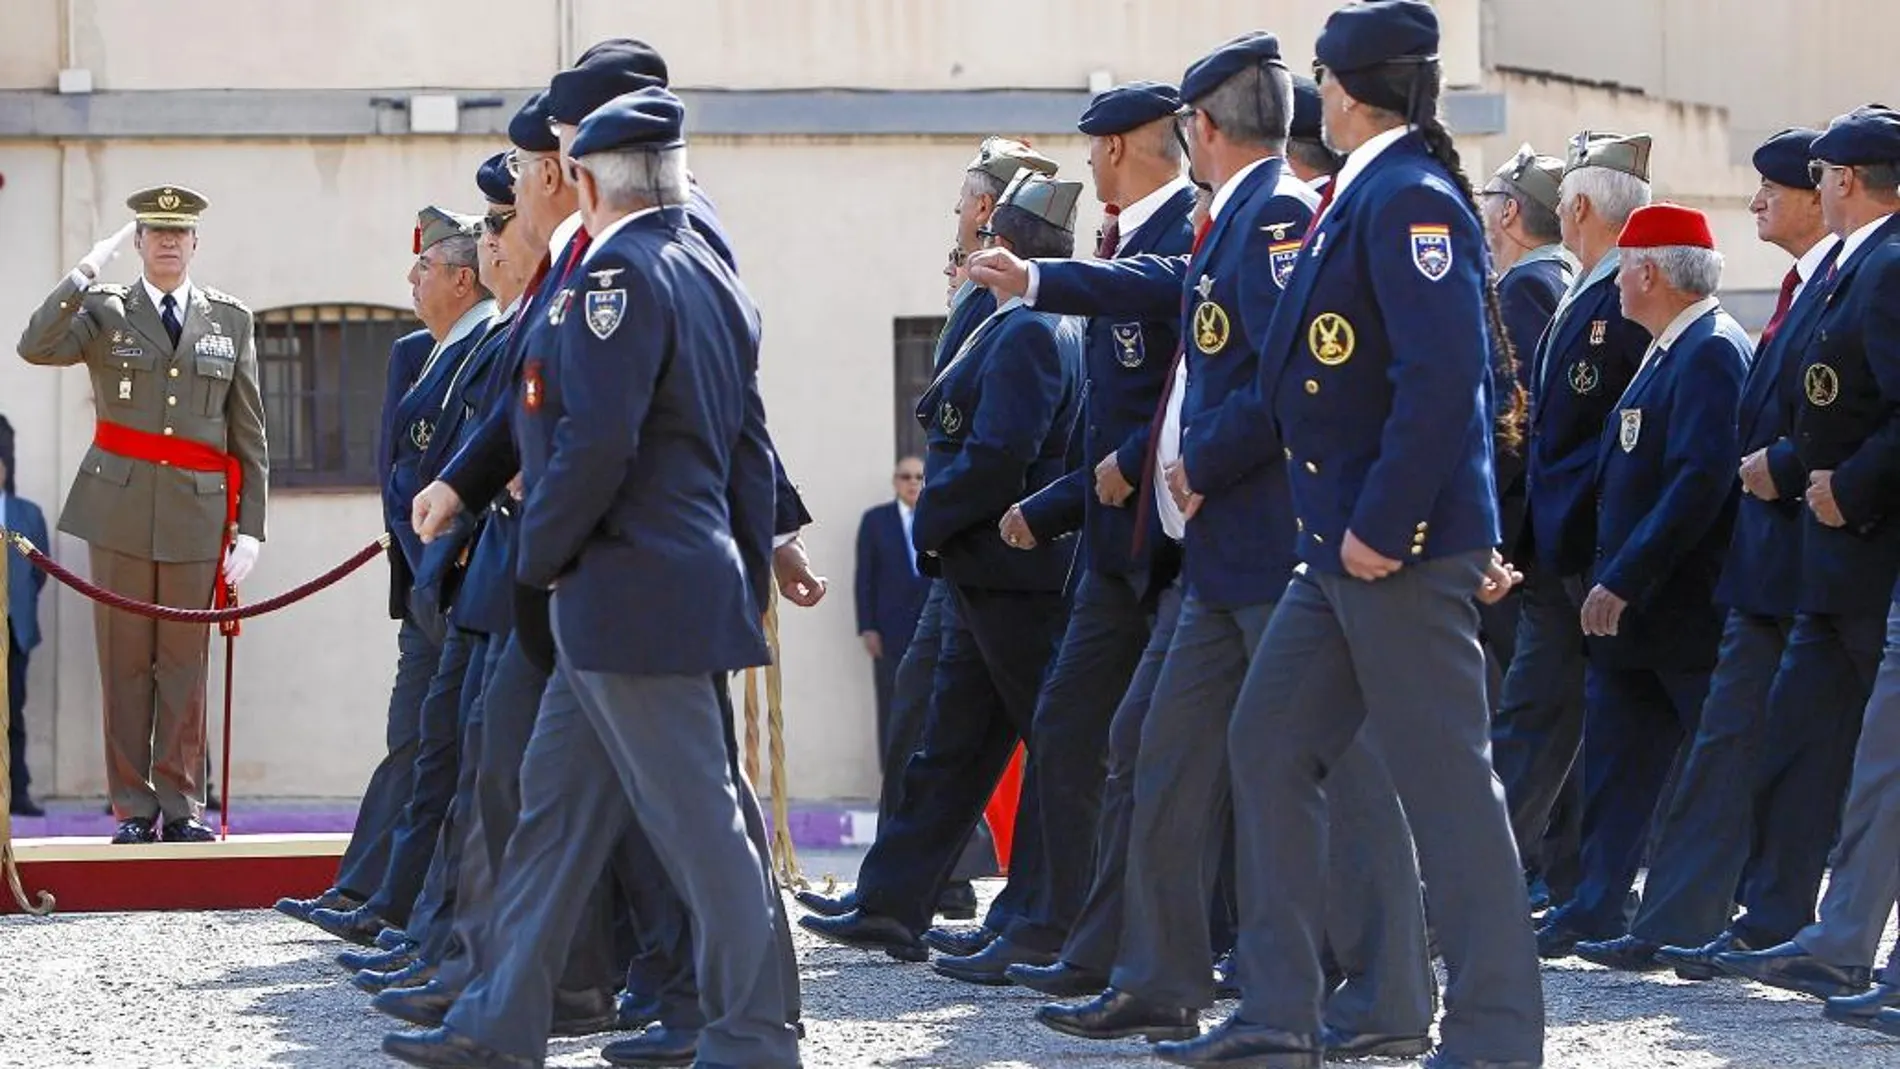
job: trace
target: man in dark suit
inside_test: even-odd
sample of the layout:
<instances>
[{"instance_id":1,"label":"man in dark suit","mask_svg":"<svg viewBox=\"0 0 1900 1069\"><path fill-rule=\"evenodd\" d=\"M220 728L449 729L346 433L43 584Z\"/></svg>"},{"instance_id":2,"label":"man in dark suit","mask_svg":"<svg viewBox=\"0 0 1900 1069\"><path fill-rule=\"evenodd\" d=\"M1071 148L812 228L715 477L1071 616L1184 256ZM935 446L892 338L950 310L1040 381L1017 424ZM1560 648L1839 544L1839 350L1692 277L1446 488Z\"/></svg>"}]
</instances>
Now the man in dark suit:
<instances>
[{"instance_id":1,"label":"man in dark suit","mask_svg":"<svg viewBox=\"0 0 1900 1069\"><path fill-rule=\"evenodd\" d=\"M893 476L894 500L867 510L860 521L857 539L857 565L854 579L857 622L861 642L873 661L877 716L878 753L885 753L889 745L891 706L897 668L915 631L931 582L918 568L910 537L917 499L924 485L924 463L919 457L904 457L898 461Z\"/></svg>"},{"instance_id":2,"label":"man in dark suit","mask_svg":"<svg viewBox=\"0 0 1900 1069\"><path fill-rule=\"evenodd\" d=\"M1617 277L1622 313L1654 336L1636 375L1616 400L1602 435L1595 474L1598 540L1579 623L1588 643L1581 878L1573 900L1554 910L1538 933L1540 955L1560 958L1580 939L1609 940L1627 933L1627 903L1658 796L1684 742L1694 736L1717 656L1724 614L1712 603L1736 509L1737 412L1753 344L1715 298L1722 263L1703 215L1691 209L1665 204L1640 209L1630 217L1618 241L1621 259Z\"/></svg>"},{"instance_id":3,"label":"man in dark suit","mask_svg":"<svg viewBox=\"0 0 1900 1069\"><path fill-rule=\"evenodd\" d=\"M37 612L38 598L47 578L20 556L1 546L8 570L8 597L6 606L9 639L7 655L9 709L8 742L10 757L10 814L17 816L44 816L44 811L32 798L26 756L27 733L24 720L27 672L31 652L41 639ZM37 504L17 496L15 481L15 437L11 424L0 416L0 529L19 533L44 550L51 549L43 513Z\"/></svg>"}]
</instances>

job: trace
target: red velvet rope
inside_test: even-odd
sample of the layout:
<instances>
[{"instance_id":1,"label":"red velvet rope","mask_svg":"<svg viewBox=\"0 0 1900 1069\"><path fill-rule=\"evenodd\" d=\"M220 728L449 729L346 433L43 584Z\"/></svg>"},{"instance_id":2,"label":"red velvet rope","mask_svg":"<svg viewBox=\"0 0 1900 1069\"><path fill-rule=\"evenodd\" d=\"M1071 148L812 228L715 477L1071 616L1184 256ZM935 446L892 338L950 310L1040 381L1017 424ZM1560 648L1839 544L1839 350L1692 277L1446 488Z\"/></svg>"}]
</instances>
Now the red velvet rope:
<instances>
[{"instance_id":1,"label":"red velvet rope","mask_svg":"<svg viewBox=\"0 0 1900 1069\"><path fill-rule=\"evenodd\" d=\"M175 622L209 624L240 620L264 615L305 599L333 585L385 552L389 536L382 536L333 569L294 589L253 604L219 609L184 609L141 602L104 589L71 572L47 556L22 535L0 529L0 535L37 568L93 601L147 618Z\"/></svg>"}]
</instances>

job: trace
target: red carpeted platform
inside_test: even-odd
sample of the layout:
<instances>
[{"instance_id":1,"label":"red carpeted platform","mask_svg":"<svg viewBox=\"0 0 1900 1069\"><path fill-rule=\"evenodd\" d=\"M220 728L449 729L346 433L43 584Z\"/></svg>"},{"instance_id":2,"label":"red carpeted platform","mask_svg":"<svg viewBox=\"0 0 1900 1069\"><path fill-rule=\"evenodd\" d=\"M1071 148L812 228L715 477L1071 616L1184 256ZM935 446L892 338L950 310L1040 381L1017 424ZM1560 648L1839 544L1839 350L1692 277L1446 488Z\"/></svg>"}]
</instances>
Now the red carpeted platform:
<instances>
[{"instance_id":1,"label":"red carpeted platform","mask_svg":"<svg viewBox=\"0 0 1900 1069\"><path fill-rule=\"evenodd\" d=\"M57 913L211 909L268 908L283 896L310 897L330 887L349 837L344 834L260 834L236 836L221 842L118 846L96 839L51 838L15 840L13 847L23 885L31 899L43 890L55 895ZM18 912L9 895L0 892L0 913Z\"/></svg>"}]
</instances>

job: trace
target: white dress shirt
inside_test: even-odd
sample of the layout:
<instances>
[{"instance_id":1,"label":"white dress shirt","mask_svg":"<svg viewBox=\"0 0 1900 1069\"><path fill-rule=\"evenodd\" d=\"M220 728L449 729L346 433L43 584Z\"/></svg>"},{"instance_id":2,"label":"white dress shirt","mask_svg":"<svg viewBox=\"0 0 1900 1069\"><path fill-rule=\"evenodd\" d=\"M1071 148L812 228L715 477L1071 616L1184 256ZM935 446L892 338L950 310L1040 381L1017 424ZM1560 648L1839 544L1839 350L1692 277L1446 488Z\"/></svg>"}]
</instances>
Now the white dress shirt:
<instances>
[{"instance_id":1,"label":"white dress shirt","mask_svg":"<svg viewBox=\"0 0 1900 1069\"><path fill-rule=\"evenodd\" d=\"M1652 361L1657 360L1666 355L1669 349L1692 324L1719 307L1719 300L1714 295L1703 298L1683 309L1653 341L1646 351L1637 371L1619 399L1619 405Z\"/></svg>"},{"instance_id":2,"label":"white dress shirt","mask_svg":"<svg viewBox=\"0 0 1900 1069\"><path fill-rule=\"evenodd\" d=\"M900 499L896 501L898 508L905 550L905 558L914 576L919 574L912 536L915 508Z\"/></svg>"},{"instance_id":3,"label":"white dress shirt","mask_svg":"<svg viewBox=\"0 0 1900 1069\"><path fill-rule=\"evenodd\" d=\"M181 281L169 294L175 300L175 312L182 327L187 316L193 291L192 285L188 277ZM154 311L162 317L164 297L168 295L167 291L160 290L148 279L141 277L140 282L151 302Z\"/></svg>"},{"instance_id":4,"label":"white dress shirt","mask_svg":"<svg viewBox=\"0 0 1900 1069\"><path fill-rule=\"evenodd\" d=\"M1799 281L1792 297L1797 299L1830 251L1839 243L1839 238L1828 232L1798 259L1794 265Z\"/></svg>"}]
</instances>

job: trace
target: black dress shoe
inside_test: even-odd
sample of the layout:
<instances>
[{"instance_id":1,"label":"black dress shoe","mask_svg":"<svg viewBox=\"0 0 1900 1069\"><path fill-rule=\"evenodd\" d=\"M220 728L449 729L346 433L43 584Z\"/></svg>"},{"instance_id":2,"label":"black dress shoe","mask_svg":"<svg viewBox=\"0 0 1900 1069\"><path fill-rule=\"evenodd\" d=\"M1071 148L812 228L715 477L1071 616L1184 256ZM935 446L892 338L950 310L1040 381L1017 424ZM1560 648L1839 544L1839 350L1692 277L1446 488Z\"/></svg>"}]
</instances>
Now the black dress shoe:
<instances>
[{"instance_id":1,"label":"black dress shoe","mask_svg":"<svg viewBox=\"0 0 1900 1069\"><path fill-rule=\"evenodd\" d=\"M1866 992L1858 995L1834 997L1827 999L1822 1015L1828 1020L1855 1027L1870 1028L1883 1010L1900 1009L1900 984L1879 983Z\"/></svg>"},{"instance_id":2,"label":"black dress shoe","mask_svg":"<svg viewBox=\"0 0 1900 1069\"><path fill-rule=\"evenodd\" d=\"M1691 981L1710 981L1724 974L1715 959L1718 954L1759 949L1744 936L1732 930L1726 930L1709 943L1699 947L1689 948L1665 945L1656 950L1657 959L1674 970L1680 979Z\"/></svg>"},{"instance_id":3,"label":"black dress shoe","mask_svg":"<svg viewBox=\"0 0 1900 1069\"><path fill-rule=\"evenodd\" d=\"M439 970L434 964L418 960L398 969L387 971L361 970L352 979L352 985L368 994L374 995L386 990L398 990L421 987L434 978Z\"/></svg>"},{"instance_id":4,"label":"black dress shoe","mask_svg":"<svg viewBox=\"0 0 1900 1069\"><path fill-rule=\"evenodd\" d=\"M364 906L346 912L318 909L311 912L309 919L311 923L327 933L363 947L375 947L378 934L388 926L383 920Z\"/></svg>"},{"instance_id":5,"label":"black dress shoe","mask_svg":"<svg viewBox=\"0 0 1900 1069\"><path fill-rule=\"evenodd\" d=\"M374 944L377 948L387 951L399 950L413 947L417 945L417 941L411 938L405 930L397 927L390 926L384 928L375 937Z\"/></svg>"},{"instance_id":6,"label":"black dress shoe","mask_svg":"<svg viewBox=\"0 0 1900 1069\"><path fill-rule=\"evenodd\" d=\"M554 1007L550 1032L552 1036L569 1038L618 1031L618 1017L613 998L603 990L591 990L581 992L557 990L554 997Z\"/></svg>"},{"instance_id":7,"label":"black dress shoe","mask_svg":"<svg viewBox=\"0 0 1900 1069\"><path fill-rule=\"evenodd\" d=\"M157 842L157 836L154 827L154 821L146 818L131 818L120 822L111 842L115 845L151 844Z\"/></svg>"},{"instance_id":8,"label":"black dress shoe","mask_svg":"<svg viewBox=\"0 0 1900 1069\"><path fill-rule=\"evenodd\" d=\"M1615 970L1637 972L1656 971L1667 966L1655 957L1660 946L1632 935L1625 935L1612 940L1600 941L1579 941L1574 948L1576 957Z\"/></svg>"},{"instance_id":9,"label":"black dress shoe","mask_svg":"<svg viewBox=\"0 0 1900 1069\"><path fill-rule=\"evenodd\" d=\"M1101 1040L1113 1040L1140 1036L1152 1041L1189 1039L1199 1034L1198 1013L1194 1008L1164 1006L1109 987L1092 999L1081 1003L1053 1003L1042 1006L1035 1013L1036 1020L1052 1030L1074 1037Z\"/></svg>"},{"instance_id":10,"label":"black dress shoe","mask_svg":"<svg viewBox=\"0 0 1900 1069\"><path fill-rule=\"evenodd\" d=\"M800 890L794 893L795 901L814 914L826 917L839 917L854 911L859 907L855 890L838 896L833 896L810 890Z\"/></svg>"},{"instance_id":11,"label":"black dress shoe","mask_svg":"<svg viewBox=\"0 0 1900 1069\"><path fill-rule=\"evenodd\" d=\"M922 940L927 946L941 954L953 957L969 957L979 953L1000 937L1000 933L981 926L969 929L955 929L944 927L931 927L924 933Z\"/></svg>"},{"instance_id":12,"label":"black dress shoe","mask_svg":"<svg viewBox=\"0 0 1900 1069\"><path fill-rule=\"evenodd\" d=\"M608 1044L601 1052L602 1057L613 1066L634 1067L691 1066L696 1060L698 1032L681 1029L672 1029L656 1024L638 1035Z\"/></svg>"},{"instance_id":13,"label":"black dress shoe","mask_svg":"<svg viewBox=\"0 0 1900 1069\"><path fill-rule=\"evenodd\" d=\"M1440 1050L1427 1057L1421 1064L1421 1069L1541 1069L1542 1061L1495 1061L1462 1059Z\"/></svg>"},{"instance_id":14,"label":"black dress shoe","mask_svg":"<svg viewBox=\"0 0 1900 1069\"><path fill-rule=\"evenodd\" d=\"M939 974L957 980L987 986L1008 986L1011 982L1005 971L1015 965L1045 966L1058 962L1058 955L1052 952L1032 950L1012 942L1006 938L998 938L976 954L966 957L939 957L933 964L933 970Z\"/></svg>"},{"instance_id":15,"label":"black dress shoe","mask_svg":"<svg viewBox=\"0 0 1900 1069\"><path fill-rule=\"evenodd\" d=\"M945 886L938 898L934 912L945 920L956 921L975 920L977 913L977 897L971 884L967 881L959 881Z\"/></svg>"},{"instance_id":16,"label":"black dress shoe","mask_svg":"<svg viewBox=\"0 0 1900 1069\"><path fill-rule=\"evenodd\" d=\"M324 909L342 912L354 909L361 905L363 901L332 886L314 898L302 899L287 897L278 899L274 907L278 912L297 920L308 921L310 913L317 909Z\"/></svg>"},{"instance_id":17,"label":"black dress shoe","mask_svg":"<svg viewBox=\"0 0 1900 1069\"><path fill-rule=\"evenodd\" d=\"M1238 999L1242 996L1234 961L1233 951L1230 950L1219 957L1213 965L1213 979L1215 998L1220 999Z\"/></svg>"},{"instance_id":18,"label":"black dress shoe","mask_svg":"<svg viewBox=\"0 0 1900 1069\"><path fill-rule=\"evenodd\" d=\"M1823 999L1858 993L1869 985L1871 970L1864 966L1841 967L1815 958L1797 944L1790 942L1760 951L1722 953L1714 959L1723 970L1737 976L1780 988L1799 992Z\"/></svg>"},{"instance_id":19,"label":"black dress shoe","mask_svg":"<svg viewBox=\"0 0 1900 1069\"><path fill-rule=\"evenodd\" d=\"M1109 979L1106 974L1058 960L1048 966L1012 965L1005 970L1006 979L1017 985L1059 999L1092 997L1107 988Z\"/></svg>"},{"instance_id":20,"label":"black dress shoe","mask_svg":"<svg viewBox=\"0 0 1900 1069\"><path fill-rule=\"evenodd\" d=\"M217 833L195 818L183 818L168 822L163 827L163 840L167 842L187 842L200 843L217 841Z\"/></svg>"},{"instance_id":21,"label":"black dress shoe","mask_svg":"<svg viewBox=\"0 0 1900 1069\"><path fill-rule=\"evenodd\" d=\"M1320 1069L1324 1056L1320 1038L1249 1023L1235 1015L1204 1035L1184 1041L1159 1043L1152 1049L1155 1056L1173 1064L1191 1066L1245 1066L1249 1069Z\"/></svg>"},{"instance_id":22,"label":"black dress shoe","mask_svg":"<svg viewBox=\"0 0 1900 1069\"><path fill-rule=\"evenodd\" d=\"M615 1031L639 1031L659 1019L662 1011L661 1003L657 997L624 989L616 995L615 1003L616 1021Z\"/></svg>"},{"instance_id":23,"label":"black dress shoe","mask_svg":"<svg viewBox=\"0 0 1900 1069\"><path fill-rule=\"evenodd\" d=\"M1321 1042L1327 1060L1348 1060L1366 1058L1410 1059L1422 1056L1431 1049L1431 1039L1425 1035L1393 1035L1374 1033L1349 1033L1329 1027L1322 1028Z\"/></svg>"},{"instance_id":24,"label":"black dress shoe","mask_svg":"<svg viewBox=\"0 0 1900 1069\"><path fill-rule=\"evenodd\" d=\"M1544 959L1559 959L1570 956L1579 942L1584 939L1583 934L1568 927L1560 921L1551 921L1538 929L1536 933L1536 943L1539 956Z\"/></svg>"},{"instance_id":25,"label":"black dress shoe","mask_svg":"<svg viewBox=\"0 0 1900 1069\"><path fill-rule=\"evenodd\" d=\"M414 962L416 948L412 945L404 949L396 950L376 950L358 949L346 950L338 953L335 960L340 967L351 972L392 972L405 968Z\"/></svg>"},{"instance_id":26,"label":"black dress shoe","mask_svg":"<svg viewBox=\"0 0 1900 1069\"><path fill-rule=\"evenodd\" d=\"M34 801L31 796L22 792L16 792L10 799L9 808L11 816L34 818L46 816L44 808Z\"/></svg>"},{"instance_id":27,"label":"black dress shoe","mask_svg":"<svg viewBox=\"0 0 1900 1069\"><path fill-rule=\"evenodd\" d=\"M535 1069L539 1061L497 1051L446 1028L436 1028L420 1033L389 1033L382 1041L382 1052L406 1063L431 1069Z\"/></svg>"},{"instance_id":28,"label":"black dress shoe","mask_svg":"<svg viewBox=\"0 0 1900 1069\"><path fill-rule=\"evenodd\" d=\"M427 1028L440 1026L460 993L445 988L438 980L432 980L421 987L383 990L370 1001L373 1008L396 1019Z\"/></svg>"},{"instance_id":29,"label":"black dress shoe","mask_svg":"<svg viewBox=\"0 0 1900 1069\"><path fill-rule=\"evenodd\" d=\"M909 962L928 961L929 951L910 930L894 919L880 915L854 911L841 917L807 916L799 919L799 926L831 942L858 949L882 951L896 959Z\"/></svg>"},{"instance_id":30,"label":"black dress shoe","mask_svg":"<svg viewBox=\"0 0 1900 1069\"><path fill-rule=\"evenodd\" d=\"M1889 1036L1900 1037L1900 1010L1892 1009L1883 1009L1878 1015L1867 1027L1871 1030Z\"/></svg>"}]
</instances>

